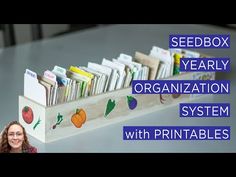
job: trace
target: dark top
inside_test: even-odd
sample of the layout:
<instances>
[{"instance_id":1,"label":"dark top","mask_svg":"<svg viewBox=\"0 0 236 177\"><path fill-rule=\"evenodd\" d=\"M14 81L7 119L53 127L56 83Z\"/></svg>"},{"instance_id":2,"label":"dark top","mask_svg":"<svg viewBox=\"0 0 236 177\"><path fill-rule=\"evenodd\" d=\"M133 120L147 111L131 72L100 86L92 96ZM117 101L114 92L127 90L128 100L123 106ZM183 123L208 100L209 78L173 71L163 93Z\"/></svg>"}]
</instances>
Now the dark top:
<instances>
[{"instance_id":1,"label":"dark top","mask_svg":"<svg viewBox=\"0 0 236 177\"><path fill-rule=\"evenodd\" d=\"M37 148L36 148L32 146L31 145L28 149L24 150L23 149L23 153L37 153Z\"/></svg>"}]
</instances>

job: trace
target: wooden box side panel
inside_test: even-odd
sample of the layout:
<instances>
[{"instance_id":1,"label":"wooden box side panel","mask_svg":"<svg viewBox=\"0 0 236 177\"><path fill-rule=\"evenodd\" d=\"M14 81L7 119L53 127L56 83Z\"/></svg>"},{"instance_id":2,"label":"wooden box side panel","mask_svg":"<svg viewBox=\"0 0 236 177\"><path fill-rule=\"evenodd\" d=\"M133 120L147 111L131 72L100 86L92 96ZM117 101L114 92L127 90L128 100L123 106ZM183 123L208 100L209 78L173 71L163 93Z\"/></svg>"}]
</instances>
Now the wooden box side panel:
<instances>
[{"instance_id":1,"label":"wooden box side panel","mask_svg":"<svg viewBox=\"0 0 236 177\"><path fill-rule=\"evenodd\" d=\"M128 88L130 89L125 89L106 94L95 96L69 103L46 109L46 141L49 142L58 139L74 135L83 132L97 128L102 127L106 125L114 123L118 121L122 121L123 120L117 117L123 117L132 116L138 114L137 110L138 111L150 107L157 105L159 100L157 95L145 95L147 96L139 95L134 95L130 94L132 89ZM86 114L86 119L85 123L78 128L76 124L72 122L72 116L76 113L76 109L83 109ZM137 105L135 109L131 110L128 105L127 100L127 96L131 96L137 100ZM106 109L109 102L114 103L114 107L110 106L111 112L105 116ZM63 120L55 127L56 123L57 125L58 116L62 116Z\"/></svg>"},{"instance_id":2,"label":"wooden box side panel","mask_svg":"<svg viewBox=\"0 0 236 177\"><path fill-rule=\"evenodd\" d=\"M18 113L19 121L24 127L27 133L28 134L43 142L45 142L45 107L25 97L21 96L19 96L19 111Z\"/></svg>"}]
</instances>

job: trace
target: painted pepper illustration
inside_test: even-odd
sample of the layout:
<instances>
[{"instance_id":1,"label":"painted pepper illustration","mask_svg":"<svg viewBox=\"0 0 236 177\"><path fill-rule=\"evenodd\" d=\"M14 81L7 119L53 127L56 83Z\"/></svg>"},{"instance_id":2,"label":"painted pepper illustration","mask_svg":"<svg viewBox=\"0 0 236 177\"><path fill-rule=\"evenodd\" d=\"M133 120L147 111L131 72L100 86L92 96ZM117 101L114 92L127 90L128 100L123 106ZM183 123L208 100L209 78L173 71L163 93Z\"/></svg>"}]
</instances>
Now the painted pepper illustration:
<instances>
[{"instance_id":1,"label":"painted pepper illustration","mask_svg":"<svg viewBox=\"0 0 236 177\"><path fill-rule=\"evenodd\" d=\"M127 96L127 102L130 110L131 109L132 110L136 108L137 106L137 101L134 97L130 96Z\"/></svg>"},{"instance_id":2,"label":"painted pepper illustration","mask_svg":"<svg viewBox=\"0 0 236 177\"><path fill-rule=\"evenodd\" d=\"M22 110L22 115L23 119L27 124L31 124L33 122L34 116L33 112L31 108L27 106L25 106Z\"/></svg>"},{"instance_id":3,"label":"painted pepper illustration","mask_svg":"<svg viewBox=\"0 0 236 177\"><path fill-rule=\"evenodd\" d=\"M87 119L86 112L82 109L76 109L76 113L72 115L71 120L71 121L74 125L75 127L80 128L82 125L83 124L86 122L86 117Z\"/></svg>"},{"instance_id":4,"label":"painted pepper illustration","mask_svg":"<svg viewBox=\"0 0 236 177\"><path fill-rule=\"evenodd\" d=\"M116 105L115 100L113 100L109 99L107 103L105 114L104 116L107 117L110 112L114 109Z\"/></svg>"}]
</instances>

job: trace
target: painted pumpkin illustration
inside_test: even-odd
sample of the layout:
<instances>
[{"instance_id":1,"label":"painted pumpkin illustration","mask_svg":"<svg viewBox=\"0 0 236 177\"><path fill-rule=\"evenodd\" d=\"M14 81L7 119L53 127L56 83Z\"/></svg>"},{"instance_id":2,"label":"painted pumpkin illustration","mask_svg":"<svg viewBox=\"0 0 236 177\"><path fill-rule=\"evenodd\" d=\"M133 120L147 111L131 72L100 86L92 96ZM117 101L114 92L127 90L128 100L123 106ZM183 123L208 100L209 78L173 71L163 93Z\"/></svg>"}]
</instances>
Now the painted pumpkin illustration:
<instances>
[{"instance_id":1,"label":"painted pumpkin illustration","mask_svg":"<svg viewBox=\"0 0 236 177\"><path fill-rule=\"evenodd\" d=\"M22 116L23 120L28 124L31 124L33 121L34 117L33 112L31 108L27 106L25 106L22 110Z\"/></svg>"},{"instance_id":2,"label":"painted pumpkin illustration","mask_svg":"<svg viewBox=\"0 0 236 177\"><path fill-rule=\"evenodd\" d=\"M72 115L71 120L71 121L74 125L75 127L79 128L83 125L81 124L84 124L86 120L86 112L82 109L76 109L76 113Z\"/></svg>"}]
</instances>

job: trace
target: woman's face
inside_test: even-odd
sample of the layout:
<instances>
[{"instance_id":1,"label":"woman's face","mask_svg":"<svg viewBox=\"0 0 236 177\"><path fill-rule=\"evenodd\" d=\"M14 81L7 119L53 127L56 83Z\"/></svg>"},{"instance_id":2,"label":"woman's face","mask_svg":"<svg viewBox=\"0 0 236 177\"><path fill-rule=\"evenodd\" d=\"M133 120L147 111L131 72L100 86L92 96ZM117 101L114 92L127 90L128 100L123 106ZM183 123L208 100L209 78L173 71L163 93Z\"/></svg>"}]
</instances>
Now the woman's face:
<instances>
[{"instance_id":1,"label":"woman's face","mask_svg":"<svg viewBox=\"0 0 236 177\"><path fill-rule=\"evenodd\" d=\"M8 142L11 147L11 148L16 149L21 149L23 141L24 141L24 137L23 130L21 126L15 124L15 125L10 126L10 128L8 130Z\"/></svg>"}]
</instances>

